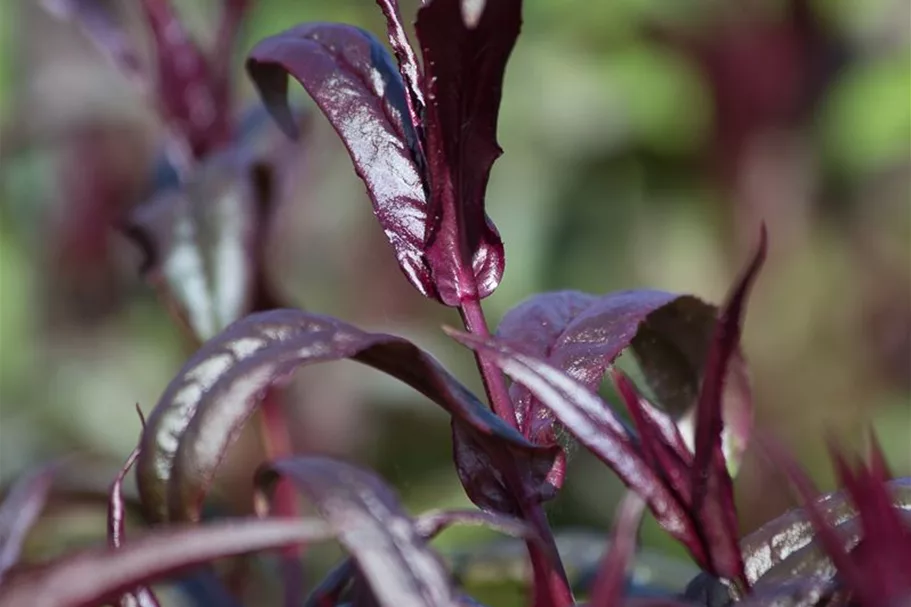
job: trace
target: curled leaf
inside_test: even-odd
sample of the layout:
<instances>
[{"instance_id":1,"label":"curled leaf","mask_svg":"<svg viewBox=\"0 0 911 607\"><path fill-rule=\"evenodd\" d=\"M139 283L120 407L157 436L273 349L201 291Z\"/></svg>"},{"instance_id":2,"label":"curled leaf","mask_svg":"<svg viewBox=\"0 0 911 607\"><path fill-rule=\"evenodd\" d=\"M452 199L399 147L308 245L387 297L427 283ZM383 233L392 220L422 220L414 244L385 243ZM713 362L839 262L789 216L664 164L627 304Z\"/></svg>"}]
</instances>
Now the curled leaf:
<instances>
[{"instance_id":1,"label":"curled leaf","mask_svg":"<svg viewBox=\"0 0 911 607\"><path fill-rule=\"evenodd\" d=\"M131 588L170 577L177 573L217 559L307 542L322 541L333 538L333 532L322 521L301 519L237 519L207 525L175 526L125 542L117 549L107 546L87 549L64 556L45 565L21 572L0 587L0 605L15 607L37 605L44 607L94 607L110 603Z\"/></svg>"},{"instance_id":2,"label":"curled leaf","mask_svg":"<svg viewBox=\"0 0 911 607\"><path fill-rule=\"evenodd\" d=\"M303 365L343 359L355 360L396 377L444 408L452 416L454 425L471 437L478 449L495 459L514 456L531 469L549 470L555 454L552 450L532 445L485 406L430 356L405 339L383 334L365 332L334 318L286 308L247 316L207 343L189 360L164 393L149 418L143 435L136 476L144 508L152 520L197 520L203 498L226 451L259 402L263 390Z\"/></svg>"},{"instance_id":3,"label":"curled leaf","mask_svg":"<svg viewBox=\"0 0 911 607\"><path fill-rule=\"evenodd\" d=\"M367 580L379 604L386 607L425 606L450 606L458 604L458 596L442 561L428 545L416 526L404 510L394 492L380 479L371 473L342 462L322 457L299 457L274 462L257 472L257 485L266 490L281 476L289 477L315 506L319 513L336 532L340 541L356 561L359 570ZM258 511L266 509L265 495L258 493Z\"/></svg>"}]
</instances>

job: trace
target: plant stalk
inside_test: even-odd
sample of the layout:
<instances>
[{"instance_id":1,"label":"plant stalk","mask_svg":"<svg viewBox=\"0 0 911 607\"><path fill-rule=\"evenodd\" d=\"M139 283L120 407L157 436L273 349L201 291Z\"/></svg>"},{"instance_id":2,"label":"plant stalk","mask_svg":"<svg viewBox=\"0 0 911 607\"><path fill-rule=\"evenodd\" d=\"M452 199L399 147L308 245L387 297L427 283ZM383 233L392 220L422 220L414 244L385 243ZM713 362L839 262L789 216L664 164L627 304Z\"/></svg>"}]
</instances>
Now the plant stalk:
<instances>
[{"instance_id":1,"label":"plant stalk","mask_svg":"<svg viewBox=\"0 0 911 607\"><path fill-rule=\"evenodd\" d=\"M575 603L553 534L541 505L528 489L524 476L512 457L505 461L504 478L513 494L518 497L523 519L531 525L538 537L526 541L534 577L534 607L572 607ZM476 352L475 356L491 408L502 419L518 430L518 421L513 402L509 395L505 377L497 366ZM468 332L486 338L491 337L480 300L464 301L459 309L465 327Z\"/></svg>"},{"instance_id":2,"label":"plant stalk","mask_svg":"<svg viewBox=\"0 0 911 607\"><path fill-rule=\"evenodd\" d=\"M266 454L269 460L285 457L293 454L282 405L281 390L276 387L270 387L261 405L262 420L261 431ZM285 589L284 598L286 607L299 606L304 598L300 559L302 555L303 546L290 545L281 549L281 566ZM293 518L298 516L298 503L295 488L288 479L280 478L276 485L273 497L272 513L277 516Z\"/></svg>"}]
</instances>

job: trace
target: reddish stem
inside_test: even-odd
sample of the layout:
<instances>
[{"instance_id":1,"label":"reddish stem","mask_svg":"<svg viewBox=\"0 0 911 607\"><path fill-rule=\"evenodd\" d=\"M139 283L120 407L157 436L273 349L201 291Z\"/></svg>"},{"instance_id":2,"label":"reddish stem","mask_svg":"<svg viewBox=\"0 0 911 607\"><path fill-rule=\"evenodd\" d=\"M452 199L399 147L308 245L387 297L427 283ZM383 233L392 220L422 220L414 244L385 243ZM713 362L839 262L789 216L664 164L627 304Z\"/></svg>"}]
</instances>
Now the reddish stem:
<instances>
[{"instance_id":1,"label":"reddish stem","mask_svg":"<svg viewBox=\"0 0 911 607\"><path fill-rule=\"evenodd\" d=\"M266 453L269 460L290 456L293 452L291 445L284 414L280 389L273 387L268 389L267 393L261 404L262 420L261 431ZM300 605L304 598L300 562L303 546L290 545L281 549L281 564L285 590L285 605L289 607ZM272 513L277 516L298 517L298 504L296 492L293 485L282 477L276 485L272 505Z\"/></svg>"},{"instance_id":2,"label":"reddish stem","mask_svg":"<svg viewBox=\"0 0 911 607\"><path fill-rule=\"evenodd\" d=\"M526 541L534 575L534 607L571 607L575 603L553 534L541 505L527 486L524 473L516 466L515 459L504 461L504 478L511 491L518 497L523 518L534 528L539 538ZM477 352L475 356L491 408L501 418L518 430L518 422L515 409L506 384L505 377L497 366ZM480 300L464 301L459 309L466 331L488 339L490 334Z\"/></svg>"}]
</instances>

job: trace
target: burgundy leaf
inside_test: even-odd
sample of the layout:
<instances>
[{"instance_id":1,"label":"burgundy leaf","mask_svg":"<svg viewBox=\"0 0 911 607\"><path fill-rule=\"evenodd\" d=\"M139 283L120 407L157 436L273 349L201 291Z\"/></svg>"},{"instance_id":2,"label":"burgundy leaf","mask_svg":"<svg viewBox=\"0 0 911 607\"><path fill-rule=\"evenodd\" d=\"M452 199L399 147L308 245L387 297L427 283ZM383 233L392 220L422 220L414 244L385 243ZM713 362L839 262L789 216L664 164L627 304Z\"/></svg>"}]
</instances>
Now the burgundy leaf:
<instances>
[{"instance_id":1,"label":"burgundy leaf","mask_svg":"<svg viewBox=\"0 0 911 607\"><path fill-rule=\"evenodd\" d=\"M108 546L86 549L60 558L46 565L21 572L0 587L0 605L7 607L24 607L36 605L43 607L93 607L108 604L131 588L163 579L212 560L308 542L321 541L332 538L334 533L321 521L296 519L237 519L201 526L175 526L123 543L117 550Z\"/></svg>"},{"instance_id":2,"label":"burgundy leaf","mask_svg":"<svg viewBox=\"0 0 911 607\"><path fill-rule=\"evenodd\" d=\"M742 321L750 289L765 259L767 248L767 234L764 224L761 229L759 246L749 265L735 284L719 316L708 353L697 408L694 456L691 473L691 508L703 536L714 573L728 580L745 584L743 559L738 544L739 532L731 478L726 465L722 444L724 382L729 375L728 369L739 348Z\"/></svg>"},{"instance_id":3,"label":"burgundy leaf","mask_svg":"<svg viewBox=\"0 0 911 607\"><path fill-rule=\"evenodd\" d=\"M410 282L426 297L437 297L424 251L429 215L417 134L409 116L406 89L387 51L371 34L352 26L316 23L302 25L261 41L252 50L247 61L247 70L270 112L286 133L294 137L297 132L287 101L287 78L289 74L301 83L336 130L347 148L358 174L365 183L376 215L392 246L401 267Z\"/></svg>"},{"instance_id":4,"label":"burgundy leaf","mask_svg":"<svg viewBox=\"0 0 911 607\"><path fill-rule=\"evenodd\" d=\"M657 472L650 468L621 422L607 405L587 387L555 367L541 360L517 351L504 342L496 339L485 340L476 336L450 331L450 335L462 343L494 361L511 378L527 387L577 439L610 467L631 488L645 499L659 523L670 533L681 541L690 549L697 561L706 562L703 547L685 507L665 484Z\"/></svg>"},{"instance_id":5,"label":"burgundy leaf","mask_svg":"<svg viewBox=\"0 0 911 607\"><path fill-rule=\"evenodd\" d=\"M374 474L339 461L321 457L300 457L275 461L257 472L257 485L266 489L281 476L290 478L315 506L319 513L336 532L340 541L356 561L359 569L369 583L379 604L389 607L458 605L458 598L442 560L429 546L390 488ZM258 511L268 508L261 493L257 495Z\"/></svg>"},{"instance_id":6,"label":"burgundy leaf","mask_svg":"<svg viewBox=\"0 0 911 607\"><path fill-rule=\"evenodd\" d=\"M494 513L477 510L437 510L426 512L415 519L414 524L419 536L430 540L453 524L466 524L481 525L515 537L533 537L534 533L527 524L518 519ZM305 603L305 607L319 607L326 603L334 604L357 569L351 559L347 559L331 571L310 595Z\"/></svg>"},{"instance_id":7,"label":"burgundy leaf","mask_svg":"<svg viewBox=\"0 0 911 607\"><path fill-rule=\"evenodd\" d=\"M716 308L693 297L652 290L635 290L610 293L600 296L574 291L549 292L533 296L505 314L496 334L530 355L540 358L561 369L592 391L598 390L607 369L622 352L631 346L650 386L658 397L658 402L680 426L691 417L695 408L706 355L716 317ZM743 361L738 352L730 366L724 402L724 416L728 459L732 467L736 466L747 443L752 419L752 403ZM510 391L515 403L521 431L534 442L549 443L555 439L552 413L533 398L527 389L520 385L513 385ZM694 436L684 436L691 445Z\"/></svg>"},{"instance_id":8,"label":"burgundy leaf","mask_svg":"<svg viewBox=\"0 0 911 607\"><path fill-rule=\"evenodd\" d=\"M119 21L119 17L113 7L114 3L104 0L42 0L41 4L50 13L59 18L74 21L107 58L126 75L143 86L148 86L138 52Z\"/></svg>"},{"instance_id":9,"label":"burgundy leaf","mask_svg":"<svg viewBox=\"0 0 911 607\"><path fill-rule=\"evenodd\" d=\"M407 88L406 100L409 111L409 115L412 125L421 125L425 101L423 95L423 90L419 65L413 49L405 33L400 14L398 0L376 0L386 18L389 41L399 65L399 69Z\"/></svg>"},{"instance_id":10,"label":"burgundy leaf","mask_svg":"<svg viewBox=\"0 0 911 607\"><path fill-rule=\"evenodd\" d=\"M131 453L111 485L108 507L108 545L112 548L116 549L121 547L125 539L125 525L126 507L122 492L122 486L124 478L137 459L140 450L136 447ZM120 607L160 607L156 597L148 586L139 586L124 593L119 600Z\"/></svg>"},{"instance_id":11,"label":"burgundy leaf","mask_svg":"<svg viewBox=\"0 0 911 607\"><path fill-rule=\"evenodd\" d=\"M462 13L462 0L433 0L420 7L415 27L422 51L426 91L425 146L431 188L429 216L433 218L432 232L428 235L426 254L441 301L452 306L485 297L494 291L502 276L505 262L502 240L484 211L484 198L491 167L502 151L496 139L497 122L506 64L517 39L521 24L521 0L503 0L487 3L476 23L466 23Z\"/></svg>"},{"instance_id":12,"label":"burgundy leaf","mask_svg":"<svg viewBox=\"0 0 911 607\"><path fill-rule=\"evenodd\" d=\"M447 410L453 418L453 423L473 439L474 444L495 462L507 457L518 458L527 469L551 469L555 450L534 446L494 414L431 357L406 340L385 334L368 333L330 317L288 309L255 314L239 321L202 347L186 364L166 390L150 417L143 435L137 469L138 486L147 515L154 520L198 519L200 504L226 450L257 405L264 389L303 365L350 358L398 378Z\"/></svg>"},{"instance_id":13,"label":"burgundy leaf","mask_svg":"<svg viewBox=\"0 0 911 607\"><path fill-rule=\"evenodd\" d=\"M206 56L193 41L180 21L169 0L140 0L154 42L158 76L157 81L158 101L161 113L175 134L183 138L195 158L201 158L227 142L230 135L230 118L231 114L227 88L215 86L218 80Z\"/></svg>"},{"instance_id":14,"label":"burgundy leaf","mask_svg":"<svg viewBox=\"0 0 911 607\"><path fill-rule=\"evenodd\" d=\"M260 167L239 148L213 157L199 168L181 189L168 189L135 210L125 230L146 254L142 273L155 286L200 343L210 338L257 307L266 289L261 270L265 226L272 193L268 169Z\"/></svg>"},{"instance_id":15,"label":"burgundy leaf","mask_svg":"<svg viewBox=\"0 0 911 607\"><path fill-rule=\"evenodd\" d=\"M609 551L604 557L589 602L589 607L613 607L621 604L628 571L636 549L638 532L641 522L645 503L636 493L628 492L621 501L616 518Z\"/></svg>"},{"instance_id":16,"label":"burgundy leaf","mask_svg":"<svg viewBox=\"0 0 911 607\"><path fill-rule=\"evenodd\" d=\"M2 582L6 572L18 562L23 544L29 531L38 519L48 499L54 479L60 468L60 462L55 462L41 467L19 478L8 491L0 507L0 582Z\"/></svg>"}]
</instances>

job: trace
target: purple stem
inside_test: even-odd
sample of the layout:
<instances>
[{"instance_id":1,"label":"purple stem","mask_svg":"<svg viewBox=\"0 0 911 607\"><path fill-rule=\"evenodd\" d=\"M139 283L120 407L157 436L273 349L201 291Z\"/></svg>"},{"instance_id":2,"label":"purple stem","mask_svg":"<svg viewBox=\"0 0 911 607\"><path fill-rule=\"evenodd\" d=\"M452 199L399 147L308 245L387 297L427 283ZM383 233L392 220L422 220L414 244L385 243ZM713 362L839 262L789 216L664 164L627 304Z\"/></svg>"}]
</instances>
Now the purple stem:
<instances>
[{"instance_id":1,"label":"purple stem","mask_svg":"<svg viewBox=\"0 0 911 607\"><path fill-rule=\"evenodd\" d=\"M534 574L534 607L571 607L575 603L553 534L541 505L528 488L523 474L517 467L514 460L503 461L505 481L519 501L523 519L530 524L539 537L526 541ZM496 366L477 352L475 356L490 405L497 415L518 430L518 423L515 409L506 384L505 377ZM490 334L480 300L463 301L459 309L466 331L488 339Z\"/></svg>"}]
</instances>

